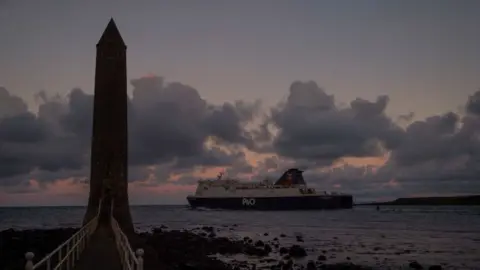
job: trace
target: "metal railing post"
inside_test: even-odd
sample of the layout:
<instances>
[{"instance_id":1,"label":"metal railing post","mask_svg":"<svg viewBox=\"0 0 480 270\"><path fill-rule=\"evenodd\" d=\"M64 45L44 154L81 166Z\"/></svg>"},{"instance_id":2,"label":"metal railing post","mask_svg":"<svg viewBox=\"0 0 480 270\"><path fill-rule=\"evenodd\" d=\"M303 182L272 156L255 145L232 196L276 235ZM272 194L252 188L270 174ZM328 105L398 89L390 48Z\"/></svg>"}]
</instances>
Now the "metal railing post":
<instances>
[{"instance_id":1,"label":"metal railing post","mask_svg":"<svg viewBox=\"0 0 480 270\"><path fill-rule=\"evenodd\" d=\"M144 250L140 248L139 249L138 248L136 252L137 258L137 263L138 261L137 268L136 270L143 270L143 260Z\"/></svg>"},{"instance_id":2,"label":"metal railing post","mask_svg":"<svg viewBox=\"0 0 480 270\"><path fill-rule=\"evenodd\" d=\"M33 270L34 268L33 261L32 261L34 257L34 253L32 252L28 252L25 254L25 258L27 261L25 266L25 270Z\"/></svg>"}]
</instances>

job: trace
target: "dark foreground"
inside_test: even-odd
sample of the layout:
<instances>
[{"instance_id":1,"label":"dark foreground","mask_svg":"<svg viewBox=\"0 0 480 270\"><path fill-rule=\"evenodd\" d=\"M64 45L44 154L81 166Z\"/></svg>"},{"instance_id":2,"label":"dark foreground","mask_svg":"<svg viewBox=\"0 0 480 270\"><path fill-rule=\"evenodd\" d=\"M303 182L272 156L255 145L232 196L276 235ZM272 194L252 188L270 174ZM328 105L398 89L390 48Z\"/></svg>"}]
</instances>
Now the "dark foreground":
<instances>
[{"instance_id":1,"label":"dark foreground","mask_svg":"<svg viewBox=\"0 0 480 270\"><path fill-rule=\"evenodd\" d=\"M349 269L374 269L370 267L357 265L348 258L342 264L328 264L328 258L335 255L325 251L315 254L317 259L306 261L301 259L313 252L304 249L301 245L303 239L297 239L299 245L283 246L281 240L283 235L271 236L271 240L266 242L257 241L247 238L240 240L229 239L224 237L216 237L215 228L209 227L200 227L190 231L169 230L165 227L155 229L150 233L140 233L133 236L131 242L134 249L145 248L145 270L156 269L183 269L216 270L243 269ZM24 254L28 251L34 252L36 256L34 261L38 261L77 231L77 229L67 228L65 229L37 230L16 231L11 229L0 232L0 269L5 270L23 269L25 261ZM423 268L416 262L410 262L410 269L443 269L440 266L431 266L427 268ZM228 262L218 258L231 258Z\"/></svg>"}]
</instances>

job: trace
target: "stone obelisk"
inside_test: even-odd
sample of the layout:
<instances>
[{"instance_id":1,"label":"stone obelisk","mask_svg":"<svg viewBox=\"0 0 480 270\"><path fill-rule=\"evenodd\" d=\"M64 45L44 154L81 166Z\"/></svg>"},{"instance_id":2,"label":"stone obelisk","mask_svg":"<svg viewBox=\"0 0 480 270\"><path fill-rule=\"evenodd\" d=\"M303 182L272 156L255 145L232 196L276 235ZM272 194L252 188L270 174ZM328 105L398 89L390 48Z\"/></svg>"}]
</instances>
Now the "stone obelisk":
<instances>
[{"instance_id":1,"label":"stone obelisk","mask_svg":"<svg viewBox=\"0 0 480 270\"><path fill-rule=\"evenodd\" d=\"M129 207L128 192L128 155L127 88L126 46L113 19L111 19L96 46L96 62L94 94L93 125L91 152L90 190L87 211L84 218L84 224L96 215L101 197L102 201L100 224L108 224L111 210L113 208L113 215L125 233L132 233L134 229Z\"/></svg>"}]
</instances>

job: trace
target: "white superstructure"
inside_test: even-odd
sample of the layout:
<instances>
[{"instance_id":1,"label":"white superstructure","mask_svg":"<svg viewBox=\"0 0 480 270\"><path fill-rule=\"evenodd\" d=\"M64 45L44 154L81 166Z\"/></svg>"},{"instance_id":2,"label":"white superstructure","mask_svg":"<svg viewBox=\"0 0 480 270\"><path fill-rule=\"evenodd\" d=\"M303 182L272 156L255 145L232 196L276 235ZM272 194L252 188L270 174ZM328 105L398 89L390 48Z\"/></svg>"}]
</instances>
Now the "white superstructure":
<instances>
[{"instance_id":1,"label":"white superstructure","mask_svg":"<svg viewBox=\"0 0 480 270\"><path fill-rule=\"evenodd\" d=\"M317 196L322 195L329 196L342 195L334 192L330 193L324 191L318 192L313 188L308 188L306 184L296 184L286 185L274 184L267 180L260 182L243 182L233 179L222 179L223 174L220 174L216 180L202 180L198 181L198 185L195 193L195 197L214 198L239 197L285 197L308 196Z\"/></svg>"}]
</instances>

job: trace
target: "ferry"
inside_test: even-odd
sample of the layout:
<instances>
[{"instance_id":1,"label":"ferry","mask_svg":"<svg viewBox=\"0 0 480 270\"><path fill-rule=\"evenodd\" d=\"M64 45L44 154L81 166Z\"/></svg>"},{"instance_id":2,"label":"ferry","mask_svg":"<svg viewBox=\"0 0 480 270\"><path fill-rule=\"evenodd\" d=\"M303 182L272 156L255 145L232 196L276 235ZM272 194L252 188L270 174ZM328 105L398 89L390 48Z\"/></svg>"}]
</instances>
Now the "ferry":
<instances>
[{"instance_id":1,"label":"ferry","mask_svg":"<svg viewBox=\"0 0 480 270\"><path fill-rule=\"evenodd\" d=\"M296 168L290 168L274 183L267 180L261 182L244 182L234 179L222 179L223 173L219 174L216 180L199 180L195 194L187 196L188 203L193 208L227 209L238 210L303 210L326 209L348 209L353 207L353 196L349 194L344 194L335 192L317 191L313 188L308 187L302 175L303 171Z\"/></svg>"}]
</instances>

